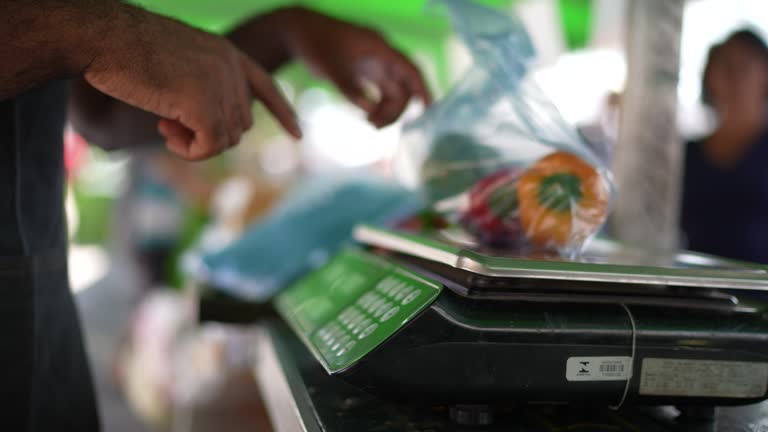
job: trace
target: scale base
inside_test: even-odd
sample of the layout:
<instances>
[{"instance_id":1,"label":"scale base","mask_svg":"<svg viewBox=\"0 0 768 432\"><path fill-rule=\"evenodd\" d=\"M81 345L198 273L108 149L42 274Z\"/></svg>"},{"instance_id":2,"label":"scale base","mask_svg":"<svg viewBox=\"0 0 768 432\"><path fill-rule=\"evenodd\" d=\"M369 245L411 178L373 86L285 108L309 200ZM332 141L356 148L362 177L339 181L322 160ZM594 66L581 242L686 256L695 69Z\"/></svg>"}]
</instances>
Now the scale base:
<instances>
[{"instance_id":1,"label":"scale base","mask_svg":"<svg viewBox=\"0 0 768 432\"><path fill-rule=\"evenodd\" d=\"M484 426L492 424L494 421L494 407L487 405L452 405L449 410L450 419L455 423L464 426Z\"/></svg>"}]
</instances>

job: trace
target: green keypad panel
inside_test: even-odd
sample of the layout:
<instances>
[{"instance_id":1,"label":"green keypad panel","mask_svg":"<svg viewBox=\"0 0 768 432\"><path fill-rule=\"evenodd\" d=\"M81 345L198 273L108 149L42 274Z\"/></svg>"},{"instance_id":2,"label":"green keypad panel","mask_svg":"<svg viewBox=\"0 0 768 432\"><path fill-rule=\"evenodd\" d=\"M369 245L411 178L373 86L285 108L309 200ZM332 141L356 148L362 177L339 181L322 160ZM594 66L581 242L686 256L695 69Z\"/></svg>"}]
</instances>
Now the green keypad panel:
<instances>
[{"instance_id":1,"label":"green keypad panel","mask_svg":"<svg viewBox=\"0 0 768 432\"><path fill-rule=\"evenodd\" d=\"M281 294L277 300L277 309L282 315L302 337L329 372L336 372L351 366L388 338L431 303L441 291L441 285L415 274L381 258L360 250L350 249L340 253L324 266L298 281Z\"/></svg>"}]
</instances>

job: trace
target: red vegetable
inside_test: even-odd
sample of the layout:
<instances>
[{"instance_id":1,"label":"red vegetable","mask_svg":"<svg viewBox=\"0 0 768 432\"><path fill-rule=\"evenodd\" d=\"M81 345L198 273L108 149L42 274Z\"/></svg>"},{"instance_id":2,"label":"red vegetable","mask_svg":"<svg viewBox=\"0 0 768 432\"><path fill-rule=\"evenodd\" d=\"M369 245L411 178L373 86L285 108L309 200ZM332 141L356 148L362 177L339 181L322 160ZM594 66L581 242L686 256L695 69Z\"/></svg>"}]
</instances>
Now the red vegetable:
<instances>
[{"instance_id":1,"label":"red vegetable","mask_svg":"<svg viewBox=\"0 0 768 432\"><path fill-rule=\"evenodd\" d=\"M462 225L482 242L493 244L515 241L521 238L522 230L519 218L519 209L516 185L521 172L517 169L507 168L481 179L469 192L469 206L461 218Z\"/></svg>"}]
</instances>

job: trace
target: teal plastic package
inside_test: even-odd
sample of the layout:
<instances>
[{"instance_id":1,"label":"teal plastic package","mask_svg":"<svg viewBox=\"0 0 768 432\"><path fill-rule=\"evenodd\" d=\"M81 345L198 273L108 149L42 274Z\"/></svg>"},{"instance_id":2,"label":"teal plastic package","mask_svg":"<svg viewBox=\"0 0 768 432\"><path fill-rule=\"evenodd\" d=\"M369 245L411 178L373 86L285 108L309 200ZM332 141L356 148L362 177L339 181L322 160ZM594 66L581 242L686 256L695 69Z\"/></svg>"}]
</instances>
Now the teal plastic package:
<instances>
[{"instance_id":1,"label":"teal plastic package","mask_svg":"<svg viewBox=\"0 0 768 432\"><path fill-rule=\"evenodd\" d=\"M239 240L217 252L200 254L192 253L187 256L184 263L185 271L195 280L237 298L260 302L267 301L290 282L324 263L339 249L352 241L352 230L358 223L390 224L414 212L424 205L418 194L382 180L353 176L342 178L312 177L301 182L269 216L251 226Z\"/></svg>"}]
</instances>

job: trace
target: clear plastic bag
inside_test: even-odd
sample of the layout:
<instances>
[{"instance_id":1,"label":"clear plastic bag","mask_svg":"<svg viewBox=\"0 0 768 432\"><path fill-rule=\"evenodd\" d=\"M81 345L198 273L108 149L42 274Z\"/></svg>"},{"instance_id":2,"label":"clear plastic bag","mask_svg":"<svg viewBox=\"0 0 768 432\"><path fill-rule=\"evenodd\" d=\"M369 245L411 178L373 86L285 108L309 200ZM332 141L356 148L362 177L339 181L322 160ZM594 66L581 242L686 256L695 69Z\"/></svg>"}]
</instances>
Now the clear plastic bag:
<instances>
[{"instance_id":1,"label":"clear plastic bag","mask_svg":"<svg viewBox=\"0 0 768 432\"><path fill-rule=\"evenodd\" d=\"M549 249L569 254L579 250L604 223L608 209L611 190L609 173L600 160L540 90L529 73L529 65L534 56L533 46L521 22L515 17L494 9L464 0L437 0L432 3L448 11L454 29L471 53L474 64L454 88L420 117L404 126L400 164L416 175L414 179L433 208L445 213L449 221L481 243L518 249L522 248Z\"/></svg>"}]
</instances>

